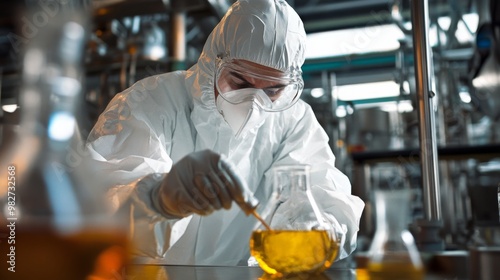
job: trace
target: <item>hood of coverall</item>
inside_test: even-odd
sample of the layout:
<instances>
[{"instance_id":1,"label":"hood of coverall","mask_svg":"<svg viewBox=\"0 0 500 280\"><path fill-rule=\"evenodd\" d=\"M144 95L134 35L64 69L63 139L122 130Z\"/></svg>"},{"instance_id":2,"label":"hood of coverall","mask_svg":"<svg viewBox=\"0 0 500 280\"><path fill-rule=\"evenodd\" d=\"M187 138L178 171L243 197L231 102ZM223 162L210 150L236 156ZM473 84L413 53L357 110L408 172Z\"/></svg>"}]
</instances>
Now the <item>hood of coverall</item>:
<instances>
[{"instance_id":1,"label":"hood of coverall","mask_svg":"<svg viewBox=\"0 0 500 280\"><path fill-rule=\"evenodd\" d=\"M249 61L282 71L288 71L294 69L300 69L304 61L306 35L302 21L296 12L283 0L241 0L234 3L209 36L198 61L188 72L188 77L186 83L187 87L192 89L195 105L203 104L203 106L215 110L214 79L216 68L216 56L228 56L234 59L241 59Z\"/></svg>"}]
</instances>

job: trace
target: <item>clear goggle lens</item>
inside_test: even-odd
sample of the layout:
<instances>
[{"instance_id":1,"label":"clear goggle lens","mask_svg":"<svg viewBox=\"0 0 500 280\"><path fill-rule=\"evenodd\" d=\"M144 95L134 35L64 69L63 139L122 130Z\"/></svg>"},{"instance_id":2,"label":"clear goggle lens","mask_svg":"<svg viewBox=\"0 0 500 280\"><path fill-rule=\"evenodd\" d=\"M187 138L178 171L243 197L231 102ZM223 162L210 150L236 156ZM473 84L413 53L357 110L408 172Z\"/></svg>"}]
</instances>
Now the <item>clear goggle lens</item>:
<instances>
[{"instance_id":1,"label":"clear goggle lens","mask_svg":"<svg viewBox=\"0 0 500 280\"><path fill-rule=\"evenodd\" d=\"M218 93L228 102L234 104L252 100L257 100L257 104L267 111L281 111L290 107L299 100L303 87L303 82L299 72L291 74L280 72L276 70L270 70L264 69L244 63L243 65L231 60L219 59L215 80Z\"/></svg>"}]
</instances>

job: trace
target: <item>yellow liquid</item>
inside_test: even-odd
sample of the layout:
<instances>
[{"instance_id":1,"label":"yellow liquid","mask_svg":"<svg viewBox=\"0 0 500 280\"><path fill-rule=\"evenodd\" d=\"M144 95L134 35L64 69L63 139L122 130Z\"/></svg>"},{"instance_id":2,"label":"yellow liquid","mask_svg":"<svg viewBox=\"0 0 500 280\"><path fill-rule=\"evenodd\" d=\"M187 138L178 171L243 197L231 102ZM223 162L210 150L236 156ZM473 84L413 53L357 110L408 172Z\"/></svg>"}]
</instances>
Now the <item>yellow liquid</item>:
<instances>
[{"instance_id":1,"label":"yellow liquid","mask_svg":"<svg viewBox=\"0 0 500 280\"><path fill-rule=\"evenodd\" d=\"M96 229L83 231L69 235L62 235L47 229L28 230L16 227L15 244L8 245L4 242L0 242L1 253L0 258L1 264L0 279L23 280L27 279L76 280L113 279L122 279L123 269L129 260L129 247L125 235L120 232L113 232ZM10 252L10 246L14 246L15 260L15 272L8 271L6 266L10 266L5 252Z\"/></svg>"},{"instance_id":2,"label":"yellow liquid","mask_svg":"<svg viewBox=\"0 0 500 280\"><path fill-rule=\"evenodd\" d=\"M408 280L423 280L425 275L423 267L416 267L410 263L369 263L368 266L368 274L370 280Z\"/></svg>"},{"instance_id":3,"label":"yellow liquid","mask_svg":"<svg viewBox=\"0 0 500 280\"><path fill-rule=\"evenodd\" d=\"M259 230L253 232L250 242L251 253L258 261L261 268L269 274L284 275L321 272L330 267L339 250L338 243L331 240L327 232L322 230L302 231L293 231L281 230L263 231Z\"/></svg>"},{"instance_id":4,"label":"yellow liquid","mask_svg":"<svg viewBox=\"0 0 500 280\"><path fill-rule=\"evenodd\" d=\"M357 268L356 271L356 280L370 280L370 278L368 274L368 272L366 268Z\"/></svg>"}]
</instances>

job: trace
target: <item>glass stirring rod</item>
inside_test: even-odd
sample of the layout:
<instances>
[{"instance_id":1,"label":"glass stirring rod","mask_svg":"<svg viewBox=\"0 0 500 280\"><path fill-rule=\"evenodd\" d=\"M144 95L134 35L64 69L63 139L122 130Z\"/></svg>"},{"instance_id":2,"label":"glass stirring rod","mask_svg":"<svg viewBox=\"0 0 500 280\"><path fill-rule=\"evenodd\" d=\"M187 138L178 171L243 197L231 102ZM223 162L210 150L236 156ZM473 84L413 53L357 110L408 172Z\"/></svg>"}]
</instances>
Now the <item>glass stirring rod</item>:
<instances>
[{"instance_id":1,"label":"glass stirring rod","mask_svg":"<svg viewBox=\"0 0 500 280\"><path fill-rule=\"evenodd\" d=\"M267 230L271 231L270 227L265 221L256 211L257 206L259 202L258 201L257 199L252 196L245 196L248 198L245 200L235 200L238 205L243 211L247 216L251 214L252 215L259 221L260 221Z\"/></svg>"},{"instance_id":2,"label":"glass stirring rod","mask_svg":"<svg viewBox=\"0 0 500 280\"><path fill-rule=\"evenodd\" d=\"M251 213L256 219L260 221L265 228L269 231L272 231L270 227L265 221L255 210L254 208L251 212Z\"/></svg>"}]
</instances>

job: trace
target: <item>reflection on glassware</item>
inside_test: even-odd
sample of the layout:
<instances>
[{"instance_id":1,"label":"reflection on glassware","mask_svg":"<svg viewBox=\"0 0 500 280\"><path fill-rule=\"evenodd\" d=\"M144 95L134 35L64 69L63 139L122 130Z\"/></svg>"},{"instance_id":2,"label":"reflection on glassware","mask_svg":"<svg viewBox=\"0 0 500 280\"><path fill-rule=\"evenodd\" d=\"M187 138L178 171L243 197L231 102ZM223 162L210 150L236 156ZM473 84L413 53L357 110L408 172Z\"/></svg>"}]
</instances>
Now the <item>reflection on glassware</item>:
<instances>
[{"instance_id":1,"label":"reflection on glassware","mask_svg":"<svg viewBox=\"0 0 500 280\"><path fill-rule=\"evenodd\" d=\"M252 235L250 242L251 254L258 262L260 267L267 273L278 277L319 273L330 267L338 253L339 247L339 242L332 224L327 223L313 197L311 193L309 179L309 165L288 165L275 167L274 172L274 180L275 196L271 208L263 214L264 220L271 225L272 231L267 230L260 224Z\"/></svg>"},{"instance_id":2,"label":"reflection on glassware","mask_svg":"<svg viewBox=\"0 0 500 280\"><path fill-rule=\"evenodd\" d=\"M376 225L376 232L369 251L370 257L368 264L368 272L370 279L374 280L383 279L402 279L415 280L424 278L424 269L413 237L407 229L408 208L410 196L409 190L379 190L375 191Z\"/></svg>"},{"instance_id":3,"label":"reflection on glassware","mask_svg":"<svg viewBox=\"0 0 500 280\"><path fill-rule=\"evenodd\" d=\"M370 277L366 268L356 268L356 280L370 280Z\"/></svg>"},{"instance_id":4,"label":"reflection on glassware","mask_svg":"<svg viewBox=\"0 0 500 280\"><path fill-rule=\"evenodd\" d=\"M85 279L89 280L96 279L120 279L121 270L127 262L126 239L124 235L118 232L88 229L68 234L59 232L48 226L36 228L30 226L22 225L16 228L16 237L15 252L17 265L15 273L4 274L5 270L0 273L3 279Z\"/></svg>"}]
</instances>

